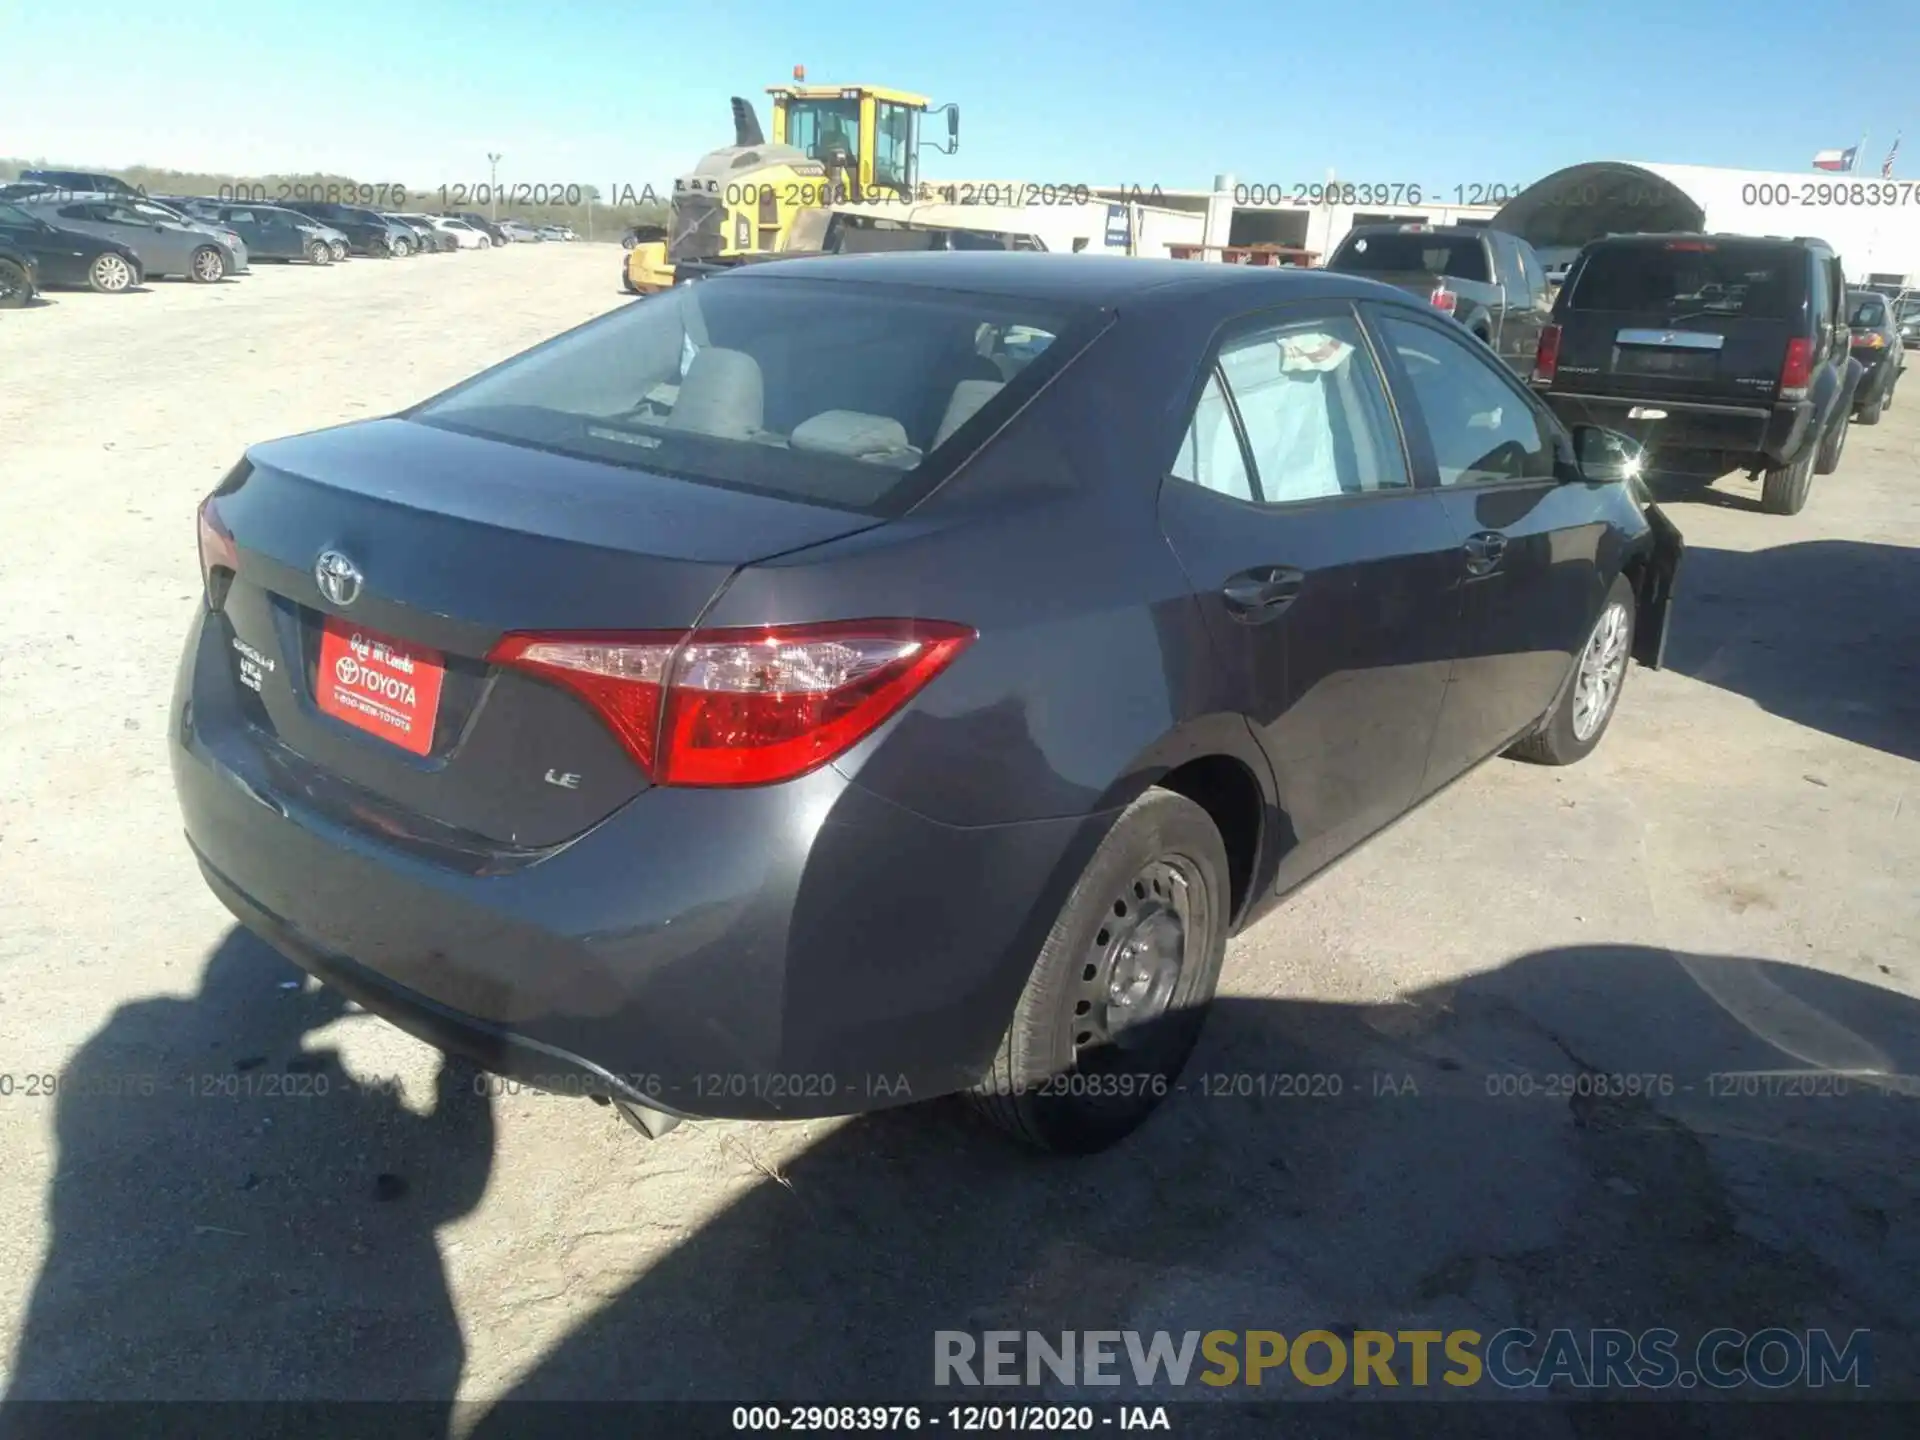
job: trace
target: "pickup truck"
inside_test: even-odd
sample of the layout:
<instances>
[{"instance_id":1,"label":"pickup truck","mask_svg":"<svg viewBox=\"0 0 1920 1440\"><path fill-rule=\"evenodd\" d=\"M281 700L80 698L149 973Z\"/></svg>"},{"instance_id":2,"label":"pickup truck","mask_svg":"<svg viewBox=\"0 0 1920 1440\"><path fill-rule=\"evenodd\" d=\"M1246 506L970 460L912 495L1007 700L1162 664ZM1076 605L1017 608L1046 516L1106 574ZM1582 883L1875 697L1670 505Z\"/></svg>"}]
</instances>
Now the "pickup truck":
<instances>
[{"instance_id":1,"label":"pickup truck","mask_svg":"<svg viewBox=\"0 0 1920 1440\"><path fill-rule=\"evenodd\" d=\"M1330 271L1364 276L1419 295L1452 316L1491 347L1514 372L1524 377L1531 375L1542 330L1553 302L1545 272L1531 244L1517 237L1483 227L1385 224L1357 226L1342 240L1324 267Z\"/></svg>"}]
</instances>

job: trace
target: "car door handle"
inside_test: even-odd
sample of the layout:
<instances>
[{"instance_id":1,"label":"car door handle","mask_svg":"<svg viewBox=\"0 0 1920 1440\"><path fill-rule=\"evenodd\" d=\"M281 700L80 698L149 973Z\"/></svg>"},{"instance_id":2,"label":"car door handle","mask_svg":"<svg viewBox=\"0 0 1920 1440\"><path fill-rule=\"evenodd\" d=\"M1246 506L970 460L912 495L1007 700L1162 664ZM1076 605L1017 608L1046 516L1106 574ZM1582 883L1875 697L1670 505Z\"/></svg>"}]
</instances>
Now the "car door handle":
<instances>
[{"instance_id":1,"label":"car door handle","mask_svg":"<svg viewBox=\"0 0 1920 1440\"><path fill-rule=\"evenodd\" d=\"M1468 572L1475 575L1489 574L1498 567L1507 545L1507 537L1495 531L1482 531L1469 536L1463 545Z\"/></svg>"},{"instance_id":2,"label":"car door handle","mask_svg":"<svg viewBox=\"0 0 1920 1440\"><path fill-rule=\"evenodd\" d=\"M1221 593L1227 609L1234 617L1249 623L1260 623L1275 618L1297 598L1304 584L1305 572L1285 566L1258 566L1241 572L1229 578L1222 587Z\"/></svg>"}]
</instances>

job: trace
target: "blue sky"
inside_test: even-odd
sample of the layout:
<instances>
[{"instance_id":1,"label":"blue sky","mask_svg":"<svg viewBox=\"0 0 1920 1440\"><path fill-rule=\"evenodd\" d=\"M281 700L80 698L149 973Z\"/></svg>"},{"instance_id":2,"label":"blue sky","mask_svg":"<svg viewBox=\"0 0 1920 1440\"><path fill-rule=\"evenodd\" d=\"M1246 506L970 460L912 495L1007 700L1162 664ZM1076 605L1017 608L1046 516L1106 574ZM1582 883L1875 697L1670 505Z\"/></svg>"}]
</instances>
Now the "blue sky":
<instances>
[{"instance_id":1,"label":"blue sky","mask_svg":"<svg viewBox=\"0 0 1920 1440\"><path fill-rule=\"evenodd\" d=\"M1871 0L1841 8L1763 0L1619 0L1575 6L1461 7L1393 0L1297 7L1216 0L867 5L745 1L679 6L604 0L333 0L295 5L266 0L189 19L192 8L40 5L0 0L0 153L76 165L149 164L242 173L325 171L412 185L486 180L488 150L502 152L501 181L660 185L731 136L727 97L746 93L766 115L764 90L804 63L811 81L891 83L962 107L961 153L925 156L927 176L1200 188L1221 170L1253 183L1340 179L1435 186L1528 182L1565 163L1609 157L1805 171L1815 150L1869 141L1858 168L1875 174L1897 128L1914 128L1895 174L1920 177L1920 2Z\"/></svg>"}]
</instances>

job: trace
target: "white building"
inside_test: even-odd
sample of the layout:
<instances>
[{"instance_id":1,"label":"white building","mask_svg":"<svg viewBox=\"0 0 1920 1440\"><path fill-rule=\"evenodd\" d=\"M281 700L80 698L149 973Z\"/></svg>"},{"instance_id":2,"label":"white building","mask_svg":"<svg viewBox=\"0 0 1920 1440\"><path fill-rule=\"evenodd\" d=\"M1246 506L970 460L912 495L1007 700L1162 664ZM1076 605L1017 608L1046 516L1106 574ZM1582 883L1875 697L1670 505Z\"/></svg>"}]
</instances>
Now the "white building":
<instances>
[{"instance_id":1,"label":"white building","mask_svg":"<svg viewBox=\"0 0 1920 1440\"><path fill-rule=\"evenodd\" d=\"M1602 161L1567 167L1536 182L1498 210L1494 224L1531 242L1549 265L1568 257L1587 241L1609 233L1687 231L1731 234L1818 237L1836 249L1852 283L1920 283L1920 180L1882 180L1877 174L1761 171L1645 162Z\"/></svg>"},{"instance_id":2,"label":"white building","mask_svg":"<svg viewBox=\"0 0 1920 1440\"><path fill-rule=\"evenodd\" d=\"M1157 209L1194 215L1202 221L1202 235L1195 237L1188 226L1166 237L1167 243L1200 243L1211 247L1279 245L1310 251L1321 264L1355 225L1382 223L1423 223L1435 225L1487 225L1500 206L1445 203L1444 197L1421 194L1421 204L1406 198L1418 190L1408 186L1394 204L1296 202L1276 194L1290 187L1241 184L1231 173L1216 176L1212 190L1153 190L1144 197L1138 188L1096 190L1096 194L1119 201L1146 200ZM1356 186L1363 193L1375 187ZM1163 248L1141 253L1165 253Z\"/></svg>"}]
</instances>

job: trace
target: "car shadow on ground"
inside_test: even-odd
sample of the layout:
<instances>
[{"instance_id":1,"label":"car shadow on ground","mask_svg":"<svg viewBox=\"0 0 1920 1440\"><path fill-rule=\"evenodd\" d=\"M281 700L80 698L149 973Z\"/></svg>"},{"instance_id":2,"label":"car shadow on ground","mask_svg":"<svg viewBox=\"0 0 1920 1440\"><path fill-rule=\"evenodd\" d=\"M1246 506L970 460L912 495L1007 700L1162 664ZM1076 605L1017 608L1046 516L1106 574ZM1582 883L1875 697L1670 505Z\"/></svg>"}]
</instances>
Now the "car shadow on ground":
<instances>
[{"instance_id":1,"label":"car shadow on ground","mask_svg":"<svg viewBox=\"0 0 1920 1440\"><path fill-rule=\"evenodd\" d=\"M1597 945L1544 951L1391 1006L1223 998L1177 1095L1134 1137L1102 1156L1064 1161L1020 1152L950 1101L839 1124L568 1333L478 1427L482 1437L577 1433L579 1412L512 1402L619 1398L790 1401L1168 1400L1172 1389L957 1392L932 1385L936 1330L1248 1330L1673 1328L1690 1342L1714 1327L1870 1330L1875 1395L1920 1399L1920 1195L1911 1161L1920 1144L1920 1003L1878 986L1762 960ZM489 1174L493 1135L486 1104L455 1071L425 1117L376 1091L352 1091L330 1055L301 1056L300 1039L342 1012L329 993L281 989L291 967L237 934L214 954L198 996L124 1006L78 1055L59 1105L51 1242L20 1342L9 1397L431 1398L450 1395L465 1354L434 1231L477 1204ZM330 1075L327 1098L262 1098L260 1081ZM109 1098L73 1087L153 1073L158 1096ZM1317 1394L1284 1375L1215 1399L1297 1399ZM655 1145L704 1147L714 1127L686 1126ZM1734 1412L1687 1434L1755 1434Z\"/></svg>"},{"instance_id":2,"label":"car shadow on ground","mask_svg":"<svg viewBox=\"0 0 1920 1440\"><path fill-rule=\"evenodd\" d=\"M1845 540L1792 541L1754 552L1689 547L1682 565L1666 665L1682 674L1750 698L1769 712L1828 734L1908 759L1920 757L1920 549Z\"/></svg>"},{"instance_id":3,"label":"car shadow on ground","mask_svg":"<svg viewBox=\"0 0 1920 1440\"><path fill-rule=\"evenodd\" d=\"M121 1006L56 1079L57 1168L49 1208L48 1253L24 1320L7 1390L8 1400L210 1398L257 1401L298 1395L444 1401L457 1382L466 1355L435 1245L434 1229L468 1211L483 1194L493 1155L492 1111L466 1072L447 1064L430 1114L409 1110L395 1087L355 1086L331 1049L304 1050L305 1037L349 1013L338 993L305 986L293 966L238 928L215 949L191 998L157 997ZM33 1414L0 1406L0 1434L29 1434ZM61 1417L43 1415L41 1433L64 1433Z\"/></svg>"}]
</instances>

